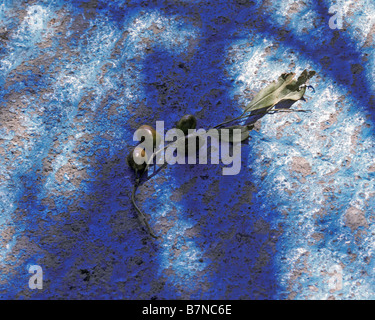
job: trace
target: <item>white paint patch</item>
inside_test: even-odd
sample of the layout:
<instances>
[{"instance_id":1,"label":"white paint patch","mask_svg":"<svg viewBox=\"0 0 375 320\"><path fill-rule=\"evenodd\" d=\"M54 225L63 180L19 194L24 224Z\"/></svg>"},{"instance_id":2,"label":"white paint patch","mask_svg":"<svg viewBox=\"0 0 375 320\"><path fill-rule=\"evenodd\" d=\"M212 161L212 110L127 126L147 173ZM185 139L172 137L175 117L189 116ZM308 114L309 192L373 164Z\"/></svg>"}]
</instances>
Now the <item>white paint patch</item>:
<instances>
[{"instance_id":1,"label":"white paint patch","mask_svg":"<svg viewBox=\"0 0 375 320\"><path fill-rule=\"evenodd\" d=\"M33 33L34 32L40 31L46 28L47 19L48 17L48 13L47 9L39 5L34 5L27 8L27 15L25 19L25 22Z\"/></svg>"},{"instance_id":2,"label":"white paint patch","mask_svg":"<svg viewBox=\"0 0 375 320\"><path fill-rule=\"evenodd\" d=\"M128 38L128 44L138 50L138 55L145 56L146 52L145 49L147 49L163 45L163 50L172 50L181 53L186 52L189 38L198 38L200 34L199 29L189 24L184 23L183 26L179 20L172 17L166 17L156 10L150 10L137 17L133 22L128 29L129 33ZM150 45L141 40L148 38L148 32L154 32L150 30L153 25L160 31L156 40Z\"/></svg>"}]
</instances>

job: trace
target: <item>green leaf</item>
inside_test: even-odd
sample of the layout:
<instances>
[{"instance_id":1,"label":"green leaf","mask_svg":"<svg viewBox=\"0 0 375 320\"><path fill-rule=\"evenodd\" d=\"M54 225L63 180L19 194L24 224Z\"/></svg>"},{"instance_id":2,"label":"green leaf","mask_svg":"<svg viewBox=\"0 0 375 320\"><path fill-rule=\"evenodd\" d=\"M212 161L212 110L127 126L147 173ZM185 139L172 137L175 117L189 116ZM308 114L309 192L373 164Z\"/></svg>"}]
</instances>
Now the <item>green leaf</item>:
<instances>
[{"instance_id":1,"label":"green leaf","mask_svg":"<svg viewBox=\"0 0 375 320\"><path fill-rule=\"evenodd\" d=\"M315 71L310 71L304 70L298 78L297 80L294 79L295 73L285 73L280 76L277 81L273 82L259 92L254 98L246 107L244 113L245 113L261 109L266 109L268 110L280 102L286 100L292 100L296 101L302 99L303 96L306 90L305 86L303 86L311 77L315 75Z\"/></svg>"},{"instance_id":2,"label":"green leaf","mask_svg":"<svg viewBox=\"0 0 375 320\"><path fill-rule=\"evenodd\" d=\"M232 126L219 129L220 139L227 142L234 143L240 142L246 140L249 136L249 128L248 126L236 125L237 126ZM236 129L240 129L241 131L240 137L234 136L233 134L233 130ZM228 134L223 134L225 129L229 130Z\"/></svg>"}]
</instances>

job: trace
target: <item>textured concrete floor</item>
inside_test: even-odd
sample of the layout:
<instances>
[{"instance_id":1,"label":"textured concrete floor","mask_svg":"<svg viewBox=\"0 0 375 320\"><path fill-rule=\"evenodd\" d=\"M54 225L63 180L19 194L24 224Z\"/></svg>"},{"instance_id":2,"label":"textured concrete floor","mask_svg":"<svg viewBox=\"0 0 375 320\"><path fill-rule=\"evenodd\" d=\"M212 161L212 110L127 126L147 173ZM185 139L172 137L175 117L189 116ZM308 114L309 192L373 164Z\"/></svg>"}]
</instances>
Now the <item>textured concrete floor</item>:
<instances>
[{"instance_id":1,"label":"textured concrete floor","mask_svg":"<svg viewBox=\"0 0 375 320\"><path fill-rule=\"evenodd\" d=\"M0 299L374 299L375 186L374 137L374 58L375 5L371 0L349 1L191 1L80 1L40 0L18 1L2 0L0 7ZM258 121L247 142L242 145L242 170L238 176L221 176L222 165L172 165L139 188L138 201L161 240L152 240L139 222L130 201L134 176L124 160L134 143L132 135L141 124L164 120L169 130L184 113L196 114L198 127L206 128L237 115L259 90L285 72L300 72L306 68L318 72L310 82L316 91L307 91L306 100L298 102L292 107L312 111L308 113L283 113L268 115ZM29 289L30 265L40 265L43 271L43 289ZM331 8L335 3L342 12L342 29L330 29Z\"/></svg>"}]
</instances>

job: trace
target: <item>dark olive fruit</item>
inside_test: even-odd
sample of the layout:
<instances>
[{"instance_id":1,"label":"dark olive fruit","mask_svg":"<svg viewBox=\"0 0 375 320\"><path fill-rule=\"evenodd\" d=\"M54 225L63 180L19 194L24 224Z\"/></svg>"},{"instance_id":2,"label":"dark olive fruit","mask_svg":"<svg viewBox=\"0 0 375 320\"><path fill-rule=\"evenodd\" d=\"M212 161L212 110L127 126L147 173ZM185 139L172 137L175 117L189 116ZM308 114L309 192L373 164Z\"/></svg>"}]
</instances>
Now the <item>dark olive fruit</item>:
<instances>
[{"instance_id":1,"label":"dark olive fruit","mask_svg":"<svg viewBox=\"0 0 375 320\"><path fill-rule=\"evenodd\" d=\"M178 122L176 126L176 128L177 128L183 131L183 132L186 136L188 133L188 129L195 129L197 124L197 122L195 116L188 114L186 115L184 115Z\"/></svg>"},{"instance_id":2,"label":"dark olive fruit","mask_svg":"<svg viewBox=\"0 0 375 320\"><path fill-rule=\"evenodd\" d=\"M127 162L128 164L133 170L143 172L146 168L148 159L144 148L136 147L131 150L127 157Z\"/></svg>"},{"instance_id":3,"label":"dark olive fruit","mask_svg":"<svg viewBox=\"0 0 375 320\"><path fill-rule=\"evenodd\" d=\"M160 144L161 143L161 139L159 133L151 126L147 125L143 125L138 128L136 136L141 142L144 142L146 138L144 137L147 136L147 140L151 141L152 138L152 146L150 145L146 145L147 149L152 150L153 152L153 148L157 148Z\"/></svg>"}]
</instances>

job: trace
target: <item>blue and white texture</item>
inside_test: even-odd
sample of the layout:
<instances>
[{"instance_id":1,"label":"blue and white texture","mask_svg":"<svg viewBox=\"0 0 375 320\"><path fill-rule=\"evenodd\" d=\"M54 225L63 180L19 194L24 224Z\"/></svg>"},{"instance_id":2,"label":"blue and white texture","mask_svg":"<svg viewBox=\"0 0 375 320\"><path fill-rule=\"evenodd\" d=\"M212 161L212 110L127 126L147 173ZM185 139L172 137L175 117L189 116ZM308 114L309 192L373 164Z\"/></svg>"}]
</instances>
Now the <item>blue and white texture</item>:
<instances>
[{"instance_id":1,"label":"blue and white texture","mask_svg":"<svg viewBox=\"0 0 375 320\"><path fill-rule=\"evenodd\" d=\"M0 299L374 299L375 185L374 105L375 101L375 4L372 0L340 1L316 0L158 1L0 0ZM139 187L137 201L160 239L152 239L138 219L130 200L135 175L124 160L135 143L132 134L142 124L155 125L156 121L165 121L166 130L172 128L182 115L189 113L197 116L199 128L207 128L239 114L256 93L284 72L300 73L305 69L318 72L309 82L315 90L307 90L304 101L298 101L292 108L311 111L269 114L259 120L242 146L241 173L233 176L222 176L222 165L171 165ZM31 266L40 266L43 271L42 288L29 287Z\"/></svg>"}]
</instances>

